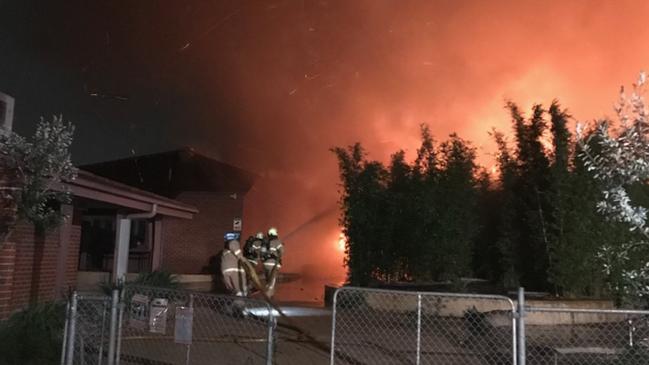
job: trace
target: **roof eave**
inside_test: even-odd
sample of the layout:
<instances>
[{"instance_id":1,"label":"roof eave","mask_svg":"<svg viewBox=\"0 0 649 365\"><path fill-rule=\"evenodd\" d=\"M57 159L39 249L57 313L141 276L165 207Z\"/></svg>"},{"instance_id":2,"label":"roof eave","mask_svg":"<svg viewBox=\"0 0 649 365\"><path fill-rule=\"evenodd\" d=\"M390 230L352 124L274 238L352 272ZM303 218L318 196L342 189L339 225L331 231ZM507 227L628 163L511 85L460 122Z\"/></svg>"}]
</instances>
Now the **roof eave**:
<instances>
[{"instance_id":1,"label":"roof eave","mask_svg":"<svg viewBox=\"0 0 649 365\"><path fill-rule=\"evenodd\" d=\"M171 199L167 198L148 192L95 175L79 169L76 179L70 181L64 182L60 189L69 191L76 196L109 203L125 207L142 211L151 211L156 204L158 214L179 218L192 219L194 215L198 213L198 209L190 205Z\"/></svg>"}]
</instances>

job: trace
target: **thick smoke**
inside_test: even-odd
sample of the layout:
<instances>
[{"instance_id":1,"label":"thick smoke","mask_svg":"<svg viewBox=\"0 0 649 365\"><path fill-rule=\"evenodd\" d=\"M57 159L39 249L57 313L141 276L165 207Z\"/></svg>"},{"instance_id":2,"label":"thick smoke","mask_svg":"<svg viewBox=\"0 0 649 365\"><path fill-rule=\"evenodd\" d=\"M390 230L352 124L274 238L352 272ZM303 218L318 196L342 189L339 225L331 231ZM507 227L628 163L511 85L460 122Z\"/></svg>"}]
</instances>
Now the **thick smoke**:
<instances>
[{"instance_id":1,"label":"thick smoke","mask_svg":"<svg viewBox=\"0 0 649 365\"><path fill-rule=\"evenodd\" d=\"M237 39L237 45L227 52L213 51L212 60L229 64L227 74L206 72L216 88L232 91L238 122L236 144L227 156L260 172L264 177L249 198L248 227L277 224L286 232L336 203L337 167L327 148L361 141L372 157L384 160L400 147L412 154L417 145L419 124L428 123L439 141L455 131L478 146L481 163L489 167L493 145L486 132L493 126L509 133L508 116L502 105L510 98L527 108L536 102L548 104L556 97L580 120L609 114L619 84L631 79L649 60L649 49L642 44L649 32L643 16L649 8L640 2L577 2L548 4L536 2L402 2L388 1L344 2L308 1L278 3L271 6L246 6L224 28L223 39ZM306 253L287 262L289 269L297 270L304 260L310 265L328 251L336 219L325 219L318 228L290 238L287 249ZM210 53L207 42L201 50Z\"/></svg>"},{"instance_id":2,"label":"thick smoke","mask_svg":"<svg viewBox=\"0 0 649 365\"><path fill-rule=\"evenodd\" d=\"M557 97L576 119L585 120L608 115L620 84L629 82L649 61L647 16L649 3L637 1L393 1L369 0L347 1L275 1L169 2L162 6L156 1L56 6L45 10L41 2L26 8L24 15L38 9L43 19L4 11L16 21L14 32L36 23L40 28L13 42L0 41L0 46L19 60L48 65L27 70L0 66L0 80L7 80L8 91L17 93L29 81L53 93L61 83L46 82L37 75L59 75L91 101L83 104L78 94L63 100L63 92L54 94L67 109L51 109L73 117L78 124L78 148L88 150L151 152L172 143L189 145L259 173L260 180L247 199L245 228L248 234L275 224L284 235L297 231L287 239L287 270L323 276L340 270L342 254L335 249L337 212L331 210L337 202L337 165L328 148L362 142L372 157L385 161L393 151L403 147L411 157L418 143L419 124L427 122L438 141L455 131L478 146L480 162L489 167L493 145L486 133L494 126L509 133L509 118L502 106L508 98L527 108L534 102L548 104ZM109 98L87 97L91 91L106 94ZM113 99L109 95L126 95L128 100ZM91 152L95 159L112 157ZM303 225L324 212L319 221ZM50 22L61 17L65 22Z\"/></svg>"}]
</instances>

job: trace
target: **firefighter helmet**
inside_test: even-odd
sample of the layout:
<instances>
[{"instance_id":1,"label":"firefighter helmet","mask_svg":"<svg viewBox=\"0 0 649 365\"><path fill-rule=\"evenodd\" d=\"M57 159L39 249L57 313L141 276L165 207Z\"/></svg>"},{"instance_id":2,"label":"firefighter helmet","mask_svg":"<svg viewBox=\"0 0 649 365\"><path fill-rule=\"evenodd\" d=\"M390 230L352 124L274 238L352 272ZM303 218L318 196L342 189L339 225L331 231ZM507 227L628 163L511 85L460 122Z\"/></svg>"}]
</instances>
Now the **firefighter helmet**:
<instances>
[{"instance_id":1,"label":"firefighter helmet","mask_svg":"<svg viewBox=\"0 0 649 365\"><path fill-rule=\"evenodd\" d=\"M272 236L276 237L278 236L278 232L276 228L275 227L271 227L268 231L268 236Z\"/></svg>"},{"instance_id":2,"label":"firefighter helmet","mask_svg":"<svg viewBox=\"0 0 649 365\"><path fill-rule=\"evenodd\" d=\"M227 241L237 240L239 238L239 234L236 232L228 232L224 234L224 239L227 243Z\"/></svg>"},{"instance_id":3,"label":"firefighter helmet","mask_svg":"<svg viewBox=\"0 0 649 365\"><path fill-rule=\"evenodd\" d=\"M258 239L260 239L260 240L264 238L264 234L262 232L258 232L255 237Z\"/></svg>"}]
</instances>

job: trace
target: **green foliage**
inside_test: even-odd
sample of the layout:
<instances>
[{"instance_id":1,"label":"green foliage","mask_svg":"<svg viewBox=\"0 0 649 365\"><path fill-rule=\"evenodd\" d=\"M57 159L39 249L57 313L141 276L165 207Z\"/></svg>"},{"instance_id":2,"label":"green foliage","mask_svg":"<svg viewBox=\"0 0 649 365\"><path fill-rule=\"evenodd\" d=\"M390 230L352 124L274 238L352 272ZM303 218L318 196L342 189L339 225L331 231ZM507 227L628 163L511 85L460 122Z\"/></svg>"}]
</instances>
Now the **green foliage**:
<instances>
[{"instance_id":1,"label":"green foliage","mask_svg":"<svg viewBox=\"0 0 649 365\"><path fill-rule=\"evenodd\" d=\"M3 169L14 177L11 181L3 181L11 184L6 191L11 191L11 199L16 202L18 217L33 223L39 228L46 229L59 224L62 218L58 206L70 202L70 194L66 191L61 191L61 182L74 179L75 171L71 161L70 148L73 139L74 127L69 123L63 121L62 117L53 117L52 121L41 120L37 126L34 136L28 140L14 133L0 134L0 157ZM9 231L12 227L0 227L2 232Z\"/></svg>"},{"instance_id":2,"label":"green foliage","mask_svg":"<svg viewBox=\"0 0 649 365\"><path fill-rule=\"evenodd\" d=\"M332 149L338 158L342 186L340 203L343 211L340 222L347 237L346 258L350 283L357 285L367 285L374 280L388 282L396 280L452 280L471 273L471 261L474 239L478 231L476 207L478 183L476 177L475 151L468 143L454 134L436 149L427 127L422 127L422 143L414 163L407 163L403 150L393 154L389 166L384 166L381 162L368 160L360 144L344 148Z\"/></svg>"},{"instance_id":3,"label":"green foliage","mask_svg":"<svg viewBox=\"0 0 649 365\"><path fill-rule=\"evenodd\" d=\"M350 282L355 285L368 285L375 281L447 281L453 283L460 277L473 274L510 287L522 285L531 290L549 291L564 296L612 296L621 302L629 288L629 273L623 266L638 265L649 252L634 256L602 255L602 248L633 241L633 234L621 222L612 222L597 212L597 205L601 198L602 186L583 158L582 145L576 143L567 127L571 117L555 100L548 108L534 105L527 118L515 103L507 103L514 133L510 146L504 134L494 131L492 135L498 150L496 161L499 172L497 181L475 164L475 151L468 142L453 134L441 144L436 144L426 126L421 128L421 144L414 162L408 163L402 150L393 154L388 165L368 159L359 143L347 148L335 148L341 176L341 225L347 237L346 257ZM629 187L630 198L644 206L649 205L649 191L645 183ZM597 153L598 138L589 138L591 152ZM634 280L635 285L649 287L645 281Z\"/></svg>"},{"instance_id":4,"label":"green foliage","mask_svg":"<svg viewBox=\"0 0 649 365\"><path fill-rule=\"evenodd\" d=\"M381 163L365 161L364 151L359 143L346 149L338 148L332 150L338 157L342 180L341 202L345 210L341 218L341 224L347 237L346 256L346 264L349 269L349 280L356 285L368 285L373 273L390 261L385 257L387 246L385 237L380 233L386 228L379 224L385 205L383 201L383 194L387 172Z\"/></svg>"},{"instance_id":5,"label":"green foliage","mask_svg":"<svg viewBox=\"0 0 649 365\"><path fill-rule=\"evenodd\" d=\"M600 295L606 290L606 276L598 257L599 248L621 233L617 227L610 224L595 212L599 194L597 184L576 151L575 142L567 128L569 115L555 100L547 110L538 105L533 107L531 116L527 121L514 103L508 104L515 133L515 150L510 150L502 134L495 132L493 135L499 151L497 161L500 171L500 179L497 194L501 198L500 218L498 224L498 246L502 259L502 282L509 287L521 285L533 290L549 290L569 296ZM543 144L545 136L552 137L552 148L546 148Z\"/></svg>"},{"instance_id":6,"label":"green foliage","mask_svg":"<svg viewBox=\"0 0 649 365\"><path fill-rule=\"evenodd\" d=\"M151 272L144 272L139 274L134 281L131 282L131 284L144 286L161 287L159 288L175 289L179 287L180 283L175 275L165 271L155 271Z\"/></svg>"},{"instance_id":7,"label":"green foliage","mask_svg":"<svg viewBox=\"0 0 649 365\"><path fill-rule=\"evenodd\" d=\"M511 216L515 219L512 228L516 231L511 234L517 237L511 250L517 256L514 265L521 284L532 289L545 289L547 285L546 277L549 264L548 252L550 243L548 220L550 212L550 206L548 199L550 162L541 142L541 138L546 130L546 122L543 117L545 112L540 105L534 105L529 121L525 121L521 112L515 104L508 103L516 133L516 144L514 169L514 177L511 188L514 197Z\"/></svg>"},{"instance_id":8,"label":"green foliage","mask_svg":"<svg viewBox=\"0 0 649 365\"><path fill-rule=\"evenodd\" d=\"M62 344L62 337L65 319L65 306L58 303L47 303L33 306L15 314L6 321L0 323L0 365L37 365L58 364L60 360L60 352Z\"/></svg>"}]
</instances>

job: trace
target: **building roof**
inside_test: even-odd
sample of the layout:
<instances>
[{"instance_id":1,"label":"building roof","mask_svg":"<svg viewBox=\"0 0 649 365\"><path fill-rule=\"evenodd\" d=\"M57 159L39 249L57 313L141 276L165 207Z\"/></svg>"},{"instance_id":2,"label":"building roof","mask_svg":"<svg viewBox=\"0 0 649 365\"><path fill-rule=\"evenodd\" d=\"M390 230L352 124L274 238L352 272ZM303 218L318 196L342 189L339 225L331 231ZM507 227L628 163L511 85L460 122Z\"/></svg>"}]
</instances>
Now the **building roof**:
<instances>
[{"instance_id":1,"label":"building roof","mask_svg":"<svg viewBox=\"0 0 649 365\"><path fill-rule=\"evenodd\" d=\"M155 208L157 214L165 215L174 217L191 219L198 211L196 208L190 205L130 186L99 176L83 170L78 170L76 178L72 181L65 182L63 186L75 196L120 206L145 212L150 212Z\"/></svg>"},{"instance_id":2,"label":"building roof","mask_svg":"<svg viewBox=\"0 0 649 365\"><path fill-rule=\"evenodd\" d=\"M182 148L177 150L127 158L81 166L82 169L101 176L169 198L176 198L181 192L190 191L207 191L211 192L244 193L249 191L257 178L255 174L198 153L193 148Z\"/></svg>"}]
</instances>

